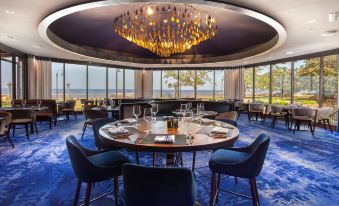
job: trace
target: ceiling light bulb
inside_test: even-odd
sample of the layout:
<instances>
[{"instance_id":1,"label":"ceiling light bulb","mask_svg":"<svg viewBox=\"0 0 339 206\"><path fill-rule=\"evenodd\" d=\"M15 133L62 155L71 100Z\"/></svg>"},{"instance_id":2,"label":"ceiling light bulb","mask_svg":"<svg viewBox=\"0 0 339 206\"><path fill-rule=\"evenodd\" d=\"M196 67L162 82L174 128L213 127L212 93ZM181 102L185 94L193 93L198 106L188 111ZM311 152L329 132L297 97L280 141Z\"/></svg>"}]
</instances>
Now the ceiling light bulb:
<instances>
[{"instance_id":1,"label":"ceiling light bulb","mask_svg":"<svg viewBox=\"0 0 339 206\"><path fill-rule=\"evenodd\" d=\"M153 9L149 7L147 9L147 14L149 15L153 15Z\"/></svg>"},{"instance_id":2,"label":"ceiling light bulb","mask_svg":"<svg viewBox=\"0 0 339 206\"><path fill-rule=\"evenodd\" d=\"M316 20L315 19L311 19L306 22L309 24L311 24L316 22Z\"/></svg>"},{"instance_id":3,"label":"ceiling light bulb","mask_svg":"<svg viewBox=\"0 0 339 206\"><path fill-rule=\"evenodd\" d=\"M287 51L285 54L289 55L295 53L292 51Z\"/></svg>"},{"instance_id":4,"label":"ceiling light bulb","mask_svg":"<svg viewBox=\"0 0 339 206\"><path fill-rule=\"evenodd\" d=\"M6 10L4 11L8 14L14 15L15 13L15 12L10 10Z\"/></svg>"}]
</instances>

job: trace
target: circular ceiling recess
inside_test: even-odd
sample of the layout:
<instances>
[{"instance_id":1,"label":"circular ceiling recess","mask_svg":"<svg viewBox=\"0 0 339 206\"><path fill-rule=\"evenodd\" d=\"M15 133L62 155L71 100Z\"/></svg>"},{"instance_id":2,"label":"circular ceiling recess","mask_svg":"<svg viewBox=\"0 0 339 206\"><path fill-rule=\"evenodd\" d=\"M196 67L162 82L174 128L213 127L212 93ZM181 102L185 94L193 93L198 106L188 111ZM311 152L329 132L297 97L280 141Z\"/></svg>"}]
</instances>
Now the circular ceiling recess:
<instances>
[{"instance_id":1,"label":"circular ceiling recess","mask_svg":"<svg viewBox=\"0 0 339 206\"><path fill-rule=\"evenodd\" d=\"M43 19L39 25L39 34L44 40L53 45L66 51L90 57L124 63L151 64L165 65L172 64L182 65L183 64L196 64L224 62L247 58L268 52L280 46L286 40L286 31L280 23L273 19L263 14L241 7L229 4L198 0L194 1L177 0L175 1L159 1L152 3L152 8L160 8L171 6L172 11L174 7L178 10L188 5L192 7L200 14L205 14L212 15L215 20L217 29L216 35L193 46L181 53L176 53L166 57L158 55L147 49L119 35L114 29L114 21L129 10L133 13L153 1L112 0L82 4L63 9L53 13Z\"/></svg>"}]
</instances>

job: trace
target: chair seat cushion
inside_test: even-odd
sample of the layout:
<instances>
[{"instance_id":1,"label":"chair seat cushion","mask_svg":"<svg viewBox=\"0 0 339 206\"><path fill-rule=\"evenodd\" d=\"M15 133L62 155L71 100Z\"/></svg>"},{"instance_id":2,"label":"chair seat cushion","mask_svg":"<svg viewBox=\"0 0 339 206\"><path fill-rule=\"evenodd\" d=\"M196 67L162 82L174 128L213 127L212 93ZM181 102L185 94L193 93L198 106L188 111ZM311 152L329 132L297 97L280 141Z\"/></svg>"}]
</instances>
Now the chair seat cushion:
<instances>
[{"instance_id":1,"label":"chair seat cushion","mask_svg":"<svg viewBox=\"0 0 339 206\"><path fill-rule=\"evenodd\" d=\"M11 124L26 124L27 122L27 124L32 122L32 119L30 118L22 118L18 119L13 119L11 120Z\"/></svg>"},{"instance_id":2,"label":"chair seat cushion","mask_svg":"<svg viewBox=\"0 0 339 206\"><path fill-rule=\"evenodd\" d=\"M38 117L52 117L54 114L51 112L37 112L36 115Z\"/></svg>"},{"instance_id":3,"label":"chair seat cushion","mask_svg":"<svg viewBox=\"0 0 339 206\"><path fill-rule=\"evenodd\" d=\"M130 161L128 158L119 152L115 151L107 151L109 152L104 152L90 156L88 156L88 158L91 162L97 166L106 167L111 167L120 166L125 163L129 163ZM121 168L120 169L121 171Z\"/></svg>"},{"instance_id":4,"label":"chair seat cushion","mask_svg":"<svg viewBox=\"0 0 339 206\"><path fill-rule=\"evenodd\" d=\"M224 149L219 149L213 153L209 161L209 163L210 169L216 172L225 170L226 168L224 167L228 165L226 164L233 164L241 162L245 160L249 157L249 154L244 152L233 151Z\"/></svg>"},{"instance_id":5,"label":"chair seat cushion","mask_svg":"<svg viewBox=\"0 0 339 206\"><path fill-rule=\"evenodd\" d=\"M64 112L69 112L76 111L74 109L70 108L66 108L61 110Z\"/></svg>"},{"instance_id":6,"label":"chair seat cushion","mask_svg":"<svg viewBox=\"0 0 339 206\"><path fill-rule=\"evenodd\" d=\"M312 121L313 119L313 117L307 116L294 116L293 119L295 120L308 121Z\"/></svg>"}]
</instances>

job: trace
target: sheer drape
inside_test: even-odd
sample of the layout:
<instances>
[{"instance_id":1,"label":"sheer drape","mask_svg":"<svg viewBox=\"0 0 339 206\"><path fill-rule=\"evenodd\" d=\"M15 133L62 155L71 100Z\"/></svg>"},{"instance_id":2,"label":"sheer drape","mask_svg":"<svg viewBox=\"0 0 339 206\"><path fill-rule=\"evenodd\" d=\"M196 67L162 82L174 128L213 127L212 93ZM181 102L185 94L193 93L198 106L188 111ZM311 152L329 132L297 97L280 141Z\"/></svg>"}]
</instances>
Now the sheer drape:
<instances>
[{"instance_id":1,"label":"sheer drape","mask_svg":"<svg viewBox=\"0 0 339 206\"><path fill-rule=\"evenodd\" d=\"M245 92L244 94L245 89L244 87L243 72L243 68L241 67L236 67L238 68L230 69L225 69L224 77L225 95L225 99L238 99L242 100L244 97Z\"/></svg>"},{"instance_id":2,"label":"sheer drape","mask_svg":"<svg viewBox=\"0 0 339 206\"><path fill-rule=\"evenodd\" d=\"M149 70L136 70L135 73L135 98L152 98L153 94L153 71Z\"/></svg>"},{"instance_id":3,"label":"sheer drape","mask_svg":"<svg viewBox=\"0 0 339 206\"><path fill-rule=\"evenodd\" d=\"M33 58L28 58L28 81L29 79L28 88L28 98L31 99L50 99L52 95L51 94L52 83L51 76L51 61L47 59L40 60Z\"/></svg>"}]
</instances>

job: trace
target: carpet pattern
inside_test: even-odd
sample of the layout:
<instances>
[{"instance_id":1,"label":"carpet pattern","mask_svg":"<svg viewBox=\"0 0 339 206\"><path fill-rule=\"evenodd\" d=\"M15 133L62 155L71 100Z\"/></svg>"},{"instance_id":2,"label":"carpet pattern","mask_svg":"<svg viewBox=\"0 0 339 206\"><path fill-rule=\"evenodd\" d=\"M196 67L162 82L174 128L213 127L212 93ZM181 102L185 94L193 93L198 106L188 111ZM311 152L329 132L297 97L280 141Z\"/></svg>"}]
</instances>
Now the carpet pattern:
<instances>
[{"instance_id":1,"label":"carpet pattern","mask_svg":"<svg viewBox=\"0 0 339 206\"><path fill-rule=\"evenodd\" d=\"M317 127L314 138L309 131L299 131L293 134L286 129L283 123L278 123L275 129L270 128L270 119L263 125L257 121L249 123L244 115L239 121L240 137L234 146L244 146L250 144L260 133L267 133L271 138L268 154L261 174L257 180L261 205L339 205L339 134L330 132ZM80 116L79 120L59 121L57 126L50 131L46 123L38 124L39 135L31 135L31 139L27 141L24 135L24 131L18 131L13 140L16 148L11 148L8 142L0 141L0 205L72 205L77 181L71 168L65 143L65 138L69 135L75 135L79 140L84 120ZM196 179L198 187L198 202L202 205L209 205L210 179L196 173ZM250 195L247 179L241 179L236 185L233 178L224 178L221 183L221 187ZM246 199L226 193L220 193L218 205L252 205L251 200ZM200 171L206 174L210 174L207 166L210 154L208 151L198 152L196 166L201 167ZM113 189L113 182L106 181L96 184L91 197L104 193ZM94 143L92 129L89 128L80 143L90 148L95 148ZM111 195L97 201L92 205L114 205L114 197ZM151 161L151 153L142 153L140 163L149 165ZM192 153L184 153L184 165L190 168ZM134 152L122 151L132 159L134 159ZM84 198L85 188L83 186L80 201ZM120 190L123 194L122 184L120 179ZM158 162L165 160L159 156Z\"/></svg>"}]
</instances>

